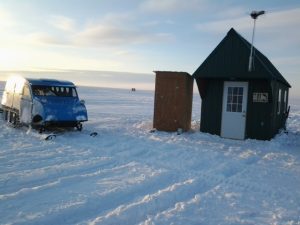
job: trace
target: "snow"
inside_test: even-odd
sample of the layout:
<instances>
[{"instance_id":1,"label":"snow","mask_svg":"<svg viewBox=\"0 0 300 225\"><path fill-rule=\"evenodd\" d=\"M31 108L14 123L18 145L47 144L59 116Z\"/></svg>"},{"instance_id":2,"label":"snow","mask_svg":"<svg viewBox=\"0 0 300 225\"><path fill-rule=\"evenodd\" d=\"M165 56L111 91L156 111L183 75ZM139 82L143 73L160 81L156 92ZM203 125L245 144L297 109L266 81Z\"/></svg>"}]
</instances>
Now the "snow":
<instances>
[{"instance_id":1,"label":"snow","mask_svg":"<svg viewBox=\"0 0 300 225\"><path fill-rule=\"evenodd\" d=\"M63 134L50 141L43 141L44 136L26 127L14 128L0 121L0 224L220 224L300 224L300 101L293 101L287 127L289 132L280 134L270 141L247 140L243 141L224 139L217 136L199 132L200 102L198 94L194 95L192 130L183 134L160 132L151 133L153 113L153 91L135 91L117 89L80 87L78 90L80 98L85 100L90 120L84 124L82 133L71 131ZM87 134L91 131L99 132L97 137L91 137Z\"/></svg>"}]
</instances>

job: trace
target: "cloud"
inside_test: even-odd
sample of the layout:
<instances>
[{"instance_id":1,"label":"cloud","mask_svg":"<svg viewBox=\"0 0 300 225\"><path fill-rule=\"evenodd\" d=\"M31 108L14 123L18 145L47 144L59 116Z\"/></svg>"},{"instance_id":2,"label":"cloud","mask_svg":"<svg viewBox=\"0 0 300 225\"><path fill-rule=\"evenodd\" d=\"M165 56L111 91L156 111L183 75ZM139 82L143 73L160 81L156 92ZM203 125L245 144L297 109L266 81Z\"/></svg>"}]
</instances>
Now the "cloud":
<instances>
[{"instance_id":1,"label":"cloud","mask_svg":"<svg viewBox=\"0 0 300 225\"><path fill-rule=\"evenodd\" d=\"M295 66L295 67L297 66L298 68L300 60L300 56L291 56L289 57L278 57L273 59L273 62L280 65L291 66Z\"/></svg>"},{"instance_id":2,"label":"cloud","mask_svg":"<svg viewBox=\"0 0 300 225\"><path fill-rule=\"evenodd\" d=\"M72 19L68 17L56 15L50 17L49 24L50 24L56 28L63 31L71 32L75 30L75 21Z\"/></svg>"},{"instance_id":3,"label":"cloud","mask_svg":"<svg viewBox=\"0 0 300 225\"><path fill-rule=\"evenodd\" d=\"M114 25L118 25L122 24L123 25L125 23L129 24L137 19L136 14L135 14L128 12L127 13L123 12L124 13L108 13L104 15L101 19L101 23Z\"/></svg>"},{"instance_id":4,"label":"cloud","mask_svg":"<svg viewBox=\"0 0 300 225\"><path fill-rule=\"evenodd\" d=\"M141 44L146 43L165 42L170 41L174 38L171 34L165 33L149 33L143 29L125 28L125 26L119 26L99 24L87 28L81 32L77 33L73 38L74 44L79 45L90 46L109 45L113 46L116 45Z\"/></svg>"},{"instance_id":5,"label":"cloud","mask_svg":"<svg viewBox=\"0 0 300 225\"><path fill-rule=\"evenodd\" d=\"M85 21L81 26L76 26L76 20L68 17L58 15L50 16L49 18L48 24L50 24L52 29L39 29L39 31L31 32L24 35L24 40L31 44L57 45L69 47L113 47L123 45L135 45L147 43L157 43L174 41L175 37L171 34L164 32L153 32L145 28L144 24L138 25L138 22L136 18L136 14L128 13L109 13L104 15L96 21L94 20ZM53 27L56 29L53 32Z\"/></svg>"},{"instance_id":6,"label":"cloud","mask_svg":"<svg viewBox=\"0 0 300 225\"><path fill-rule=\"evenodd\" d=\"M190 11L201 11L207 8L208 1L204 0L191 0L187 1L179 0L147 0L142 3L141 3L139 8L144 11L154 12L159 13L174 13Z\"/></svg>"},{"instance_id":7,"label":"cloud","mask_svg":"<svg viewBox=\"0 0 300 225\"><path fill-rule=\"evenodd\" d=\"M267 10L265 17L260 23L261 23L261 27L266 28L273 28L278 29L288 27L293 27L295 31L296 30L300 30L296 28L298 28L300 24L300 8L296 8L292 9L283 11L268 12Z\"/></svg>"},{"instance_id":8,"label":"cloud","mask_svg":"<svg viewBox=\"0 0 300 225\"><path fill-rule=\"evenodd\" d=\"M202 23L196 25L196 29L197 29L202 32L219 33L224 33L230 29L232 27L233 27L238 30L250 29L249 28L253 26L251 25L250 24L251 21L250 21L249 17L243 16L245 17L241 17L233 19L224 19L213 21L206 22Z\"/></svg>"},{"instance_id":9,"label":"cloud","mask_svg":"<svg viewBox=\"0 0 300 225\"><path fill-rule=\"evenodd\" d=\"M149 21L144 23L143 25L147 27L163 26L167 25L167 26L171 25L175 25L176 24L175 21L168 19L169 20L158 21L160 20L155 20Z\"/></svg>"},{"instance_id":10,"label":"cloud","mask_svg":"<svg viewBox=\"0 0 300 225\"><path fill-rule=\"evenodd\" d=\"M295 49L300 47L300 29L298 29L300 26L300 8L291 9L280 11L273 11L268 12L257 19L256 26L256 30L255 43L256 47L266 49L268 53L274 52L272 53L280 54L280 51L290 52L290 53L295 51ZM239 32L243 35L247 34L249 41L252 34L253 25L253 21L249 15L246 15L235 18L219 20L208 22L200 23L196 25L196 29L202 33L221 34L225 34L232 26ZM259 35L259 42L257 39L257 35Z\"/></svg>"},{"instance_id":11,"label":"cloud","mask_svg":"<svg viewBox=\"0 0 300 225\"><path fill-rule=\"evenodd\" d=\"M3 30L3 31L9 28L12 28L15 24L15 22L11 13L8 11L0 7L0 31Z\"/></svg>"},{"instance_id":12,"label":"cloud","mask_svg":"<svg viewBox=\"0 0 300 225\"><path fill-rule=\"evenodd\" d=\"M113 55L120 56L127 56L132 54L130 51L126 50L119 50L115 52L114 51Z\"/></svg>"},{"instance_id":13,"label":"cloud","mask_svg":"<svg viewBox=\"0 0 300 225\"><path fill-rule=\"evenodd\" d=\"M214 9L215 7L215 16L223 19L224 18L237 18L247 16L247 11L244 7L238 6L231 6L229 9L227 5L221 6L222 8L223 6L225 10L221 10L220 12L220 5L218 5L217 9L215 5Z\"/></svg>"},{"instance_id":14,"label":"cloud","mask_svg":"<svg viewBox=\"0 0 300 225\"><path fill-rule=\"evenodd\" d=\"M66 45L70 44L69 41L68 39L67 41L67 37L63 36L56 36L52 34L44 32L36 32L34 33L29 34L25 36L24 35L24 40L27 40L28 42L29 43L36 44L40 44L57 45Z\"/></svg>"},{"instance_id":15,"label":"cloud","mask_svg":"<svg viewBox=\"0 0 300 225\"><path fill-rule=\"evenodd\" d=\"M297 31L296 27L300 27L300 8L283 11L268 12L262 16L257 19L257 27L262 30L262 32L271 30L275 30L280 31L281 29L286 30L292 30ZM252 30L253 24L252 20L249 15L240 16L235 18L226 19L222 19L214 21L201 23L197 24L196 27L199 30L204 32L223 33L229 30L229 28L234 27L238 30Z\"/></svg>"},{"instance_id":16,"label":"cloud","mask_svg":"<svg viewBox=\"0 0 300 225\"><path fill-rule=\"evenodd\" d=\"M85 30L75 35L75 41L77 44L90 45L97 44L95 45L103 44L118 45L130 41L128 40L136 41L139 39L139 35L137 31L132 30L125 28L100 24L98 25L86 28Z\"/></svg>"}]
</instances>

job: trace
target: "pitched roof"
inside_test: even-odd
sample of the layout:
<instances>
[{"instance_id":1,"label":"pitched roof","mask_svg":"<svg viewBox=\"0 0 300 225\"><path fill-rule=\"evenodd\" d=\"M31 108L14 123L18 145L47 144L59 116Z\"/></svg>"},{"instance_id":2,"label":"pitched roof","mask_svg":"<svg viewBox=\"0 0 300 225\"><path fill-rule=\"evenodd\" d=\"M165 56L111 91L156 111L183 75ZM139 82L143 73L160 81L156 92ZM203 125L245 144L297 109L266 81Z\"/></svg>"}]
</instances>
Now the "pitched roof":
<instances>
[{"instance_id":1,"label":"pitched roof","mask_svg":"<svg viewBox=\"0 0 300 225\"><path fill-rule=\"evenodd\" d=\"M205 60L193 74L193 78L209 78L216 79L220 78L237 79L261 79L276 80L290 87L290 85L270 61L258 50L254 46L253 51L253 55L254 67L253 71L249 72L248 67L251 44L239 34L238 34L232 27L224 38Z\"/></svg>"}]
</instances>

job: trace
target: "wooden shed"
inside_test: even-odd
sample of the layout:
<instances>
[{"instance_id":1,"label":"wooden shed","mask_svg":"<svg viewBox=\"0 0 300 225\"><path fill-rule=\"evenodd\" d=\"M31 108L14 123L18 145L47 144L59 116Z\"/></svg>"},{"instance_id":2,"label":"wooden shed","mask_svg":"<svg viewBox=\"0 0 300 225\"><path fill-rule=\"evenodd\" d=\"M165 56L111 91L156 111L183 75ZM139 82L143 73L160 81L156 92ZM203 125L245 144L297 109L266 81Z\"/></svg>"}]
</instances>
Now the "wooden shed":
<instances>
[{"instance_id":1,"label":"wooden shed","mask_svg":"<svg viewBox=\"0 0 300 225\"><path fill-rule=\"evenodd\" d=\"M231 28L225 37L194 73L193 76L196 80L202 101L201 110L201 120L200 131L218 135L226 138L239 139L251 138L265 140L271 139L276 134L284 127L288 112L288 98L290 85L269 60L260 51L255 48L253 57L254 67L250 73L248 67L251 44L246 40L232 28Z\"/></svg>"},{"instance_id":2,"label":"wooden shed","mask_svg":"<svg viewBox=\"0 0 300 225\"><path fill-rule=\"evenodd\" d=\"M153 122L153 127L158 130L165 131L177 131L178 129L182 129L182 131L188 131L191 127L192 100L193 96L193 79L191 75L185 72L156 71L155 72L156 73L155 86L154 115Z\"/></svg>"}]
</instances>

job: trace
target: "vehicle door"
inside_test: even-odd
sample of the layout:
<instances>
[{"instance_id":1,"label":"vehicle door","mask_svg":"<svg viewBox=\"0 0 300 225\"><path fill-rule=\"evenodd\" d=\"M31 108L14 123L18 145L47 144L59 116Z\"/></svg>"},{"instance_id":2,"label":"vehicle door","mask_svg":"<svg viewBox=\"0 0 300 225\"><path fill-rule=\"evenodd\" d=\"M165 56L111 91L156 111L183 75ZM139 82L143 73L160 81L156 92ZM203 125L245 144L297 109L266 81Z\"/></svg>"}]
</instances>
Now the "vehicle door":
<instances>
[{"instance_id":1,"label":"vehicle door","mask_svg":"<svg viewBox=\"0 0 300 225\"><path fill-rule=\"evenodd\" d=\"M27 124L31 123L32 113L32 94L31 94L29 86L26 83L24 86L22 95L20 103L20 122L23 123Z\"/></svg>"}]
</instances>

